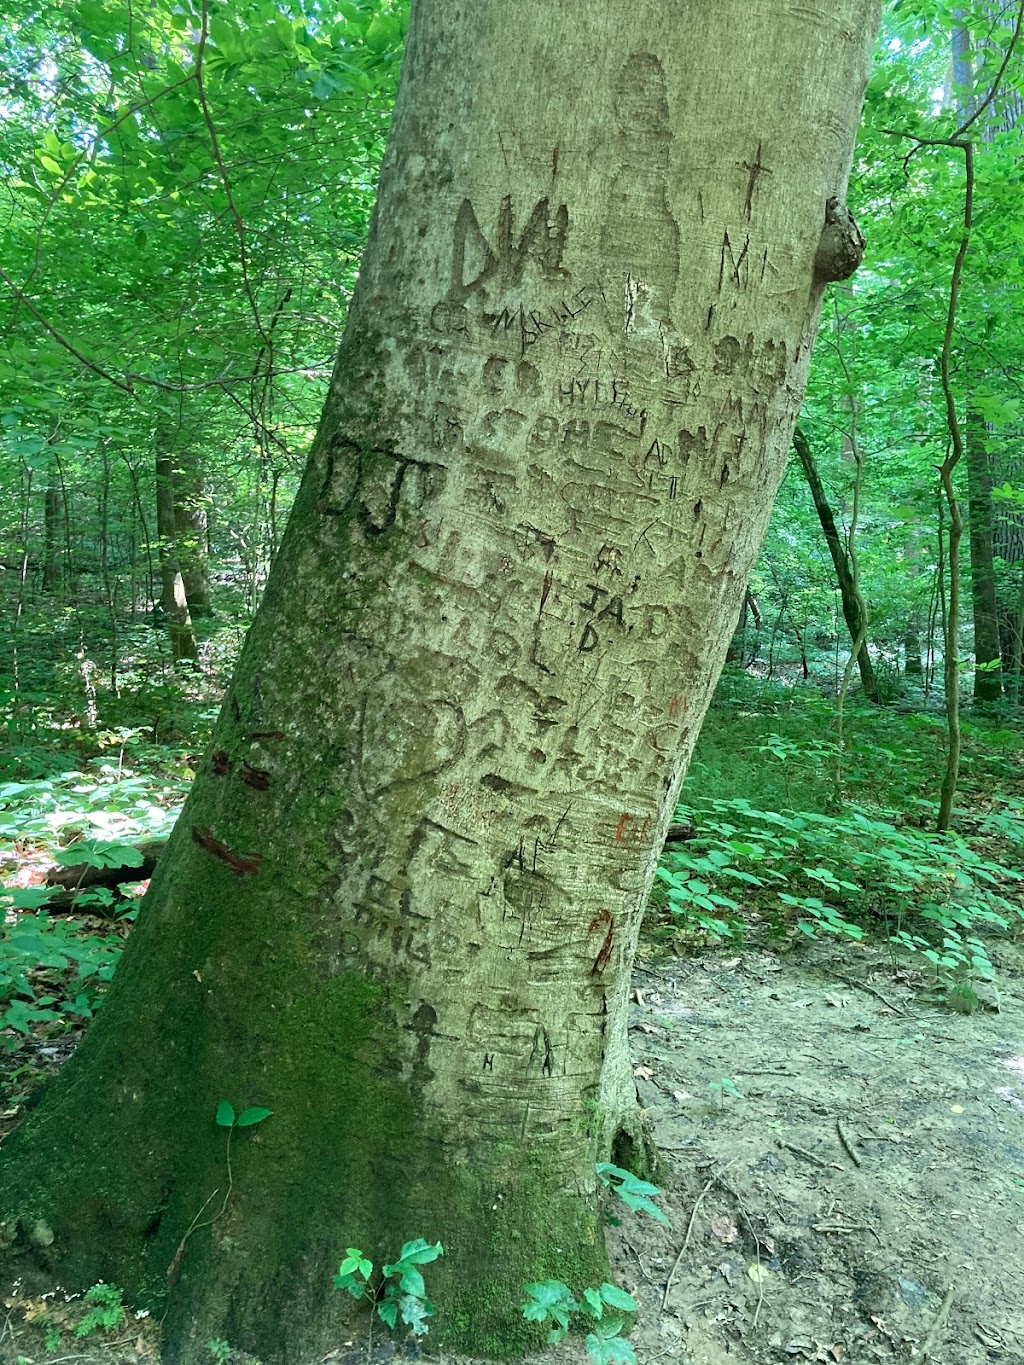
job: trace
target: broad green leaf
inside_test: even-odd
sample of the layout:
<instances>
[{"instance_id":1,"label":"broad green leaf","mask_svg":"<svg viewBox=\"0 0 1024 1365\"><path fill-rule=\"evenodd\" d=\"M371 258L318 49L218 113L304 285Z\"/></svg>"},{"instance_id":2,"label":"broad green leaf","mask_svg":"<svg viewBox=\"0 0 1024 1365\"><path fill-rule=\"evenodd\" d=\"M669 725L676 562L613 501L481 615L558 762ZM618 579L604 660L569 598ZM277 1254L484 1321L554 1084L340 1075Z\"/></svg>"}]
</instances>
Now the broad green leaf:
<instances>
[{"instance_id":1,"label":"broad green leaf","mask_svg":"<svg viewBox=\"0 0 1024 1365\"><path fill-rule=\"evenodd\" d=\"M262 1107L250 1107L241 1112L235 1121L235 1126L240 1128L257 1125L272 1115L273 1111Z\"/></svg>"},{"instance_id":2,"label":"broad green leaf","mask_svg":"<svg viewBox=\"0 0 1024 1365\"><path fill-rule=\"evenodd\" d=\"M609 1282L604 1282L600 1288L600 1296L605 1303L623 1312L634 1313L638 1311L638 1305L629 1293Z\"/></svg>"},{"instance_id":3,"label":"broad green leaf","mask_svg":"<svg viewBox=\"0 0 1024 1365\"><path fill-rule=\"evenodd\" d=\"M402 1263L409 1262L420 1265L432 1262L443 1254L443 1247L441 1243L430 1244L421 1238L405 1243L402 1248L398 1260Z\"/></svg>"}]
</instances>

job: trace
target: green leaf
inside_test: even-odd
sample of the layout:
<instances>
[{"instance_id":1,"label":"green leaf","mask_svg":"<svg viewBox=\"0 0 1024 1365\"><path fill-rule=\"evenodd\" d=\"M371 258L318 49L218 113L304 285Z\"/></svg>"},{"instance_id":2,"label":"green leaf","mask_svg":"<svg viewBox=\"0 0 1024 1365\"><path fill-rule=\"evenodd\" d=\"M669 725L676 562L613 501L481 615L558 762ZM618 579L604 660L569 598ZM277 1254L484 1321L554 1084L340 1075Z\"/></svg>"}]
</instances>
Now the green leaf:
<instances>
[{"instance_id":1,"label":"green leaf","mask_svg":"<svg viewBox=\"0 0 1024 1365\"><path fill-rule=\"evenodd\" d=\"M221 1100L218 1104L216 1114L216 1124L221 1127L230 1128L234 1127L236 1122L236 1116L232 1105L227 1100Z\"/></svg>"},{"instance_id":2,"label":"green leaf","mask_svg":"<svg viewBox=\"0 0 1024 1365\"><path fill-rule=\"evenodd\" d=\"M541 1304L534 1302L522 1305L522 1315L526 1321L530 1321L542 1323L548 1318L548 1310Z\"/></svg>"},{"instance_id":3,"label":"green leaf","mask_svg":"<svg viewBox=\"0 0 1024 1365\"><path fill-rule=\"evenodd\" d=\"M634 1348L628 1340L618 1336L602 1338L593 1333L587 1335L585 1342L587 1352L598 1365L636 1365L636 1356Z\"/></svg>"},{"instance_id":4,"label":"green leaf","mask_svg":"<svg viewBox=\"0 0 1024 1365\"><path fill-rule=\"evenodd\" d=\"M377 1305L377 1311L379 1316L386 1324L390 1328L394 1330L397 1321L398 1309L399 1306L397 1302L384 1300Z\"/></svg>"},{"instance_id":5,"label":"green leaf","mask_svg":"<svg viewBox=\"0 0 1024 1365\"><path fill-rule=\"evenodd\" d=\"M402 1320L411 1330L415 1337L419 1337L427 1334L428 1328L425 1319L434 1315L433 1305L427 1300L421 1296L412 1294L404 1294L400 1300L399 1307Z\"/></svg>"},{"instance_id":6,"label":"green leaf","mask_svg":"<svg viewBox=\"0 0 1024 1365\"><path fill-rule=\"evenodd\" d=\"M406 1294L421 1297L425 1294L425 1285L423 1277L418 1268L414 1266L408 1266L401 1270L399 1282L401 1290ZM385 1267L385 1274L394 1273L399 1267L391 1268Z\"/></svg>"},{"instance_id":7,"label":"green leaf","mask_svg":"<svg viewBox=\"0 0 1024 1365\"><path fill-rule=\"evenodd\" d=\"M589 1286L583 1292L583 1302L580 1307L598 1321L604 1314L604 1303L600 1291Z\"/></svg>"},{"instance_id":8,"label":"green leaf","mask_svg":"<svg viewBox=\"0 0 1024 1365\"><path fill-rule=\"evenodd\" d=\"M600 1286L600 1293L602 1300L610 1306L623 1312L634 1313L638 1311L638 1305L629 1293L612 1283L606 1282Z\"/></svg>"},{"instance_id":9,"label":"green leaf","mask_svg":"<svg viewBox=\"0 0 1024 1365\"><path fill-rule=\"evenodd\" d=\"M441 1243L429 1244L423 1238L404 1243L397 1262L421 1265L432 1262L443 1254L443 1247Z\"/></svg>"},{"instance_id":10,"label":"green leaf","mask_svg":"<svg viewBox=\"0 0 1024 1365\"><path fill-rule=\"evenodd\" d=\"M565 1306L574 1311L577 1306L569 1288L565 1283L558 1280L543 1281L524 1284L524 1290L535 1302L543 1307Z\"/></svg>"},{"instance_id":11,"label":"green leaf","mask_svg":"<svg viewBox=\"0 0 1024 1365\"><path fill-rule=\"evenodd\" d=\"M274 1112L264 1107L251 1107L244 1110L235 1121L235 1126L240 1128L254 1126L262 1122Z\"/></svg>"},{"instance_id":12,"label":"green leaf","mask_svg":"<svg viewBox=\"0 0 1024 1365\"><path fill-rule=\"evenodd\" d=\"M58 892L59 888L41 887L32 887L16 888L4 891L5 898L9 898L10 904L16 909L37 910L46 906Z\"/></svg>"}]
</instances>

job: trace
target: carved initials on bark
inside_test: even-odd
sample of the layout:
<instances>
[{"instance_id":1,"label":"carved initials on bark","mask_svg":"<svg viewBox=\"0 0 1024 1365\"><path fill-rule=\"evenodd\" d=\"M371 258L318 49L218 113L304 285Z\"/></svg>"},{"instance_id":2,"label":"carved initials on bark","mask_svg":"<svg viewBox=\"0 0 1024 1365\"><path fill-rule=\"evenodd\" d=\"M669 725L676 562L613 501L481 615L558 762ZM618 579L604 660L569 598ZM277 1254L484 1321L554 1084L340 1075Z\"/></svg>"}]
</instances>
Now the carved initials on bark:
<instances>
[{"instance_id":1,"label":"carved initials on bark","mask_svg":"<svg viewBox=\"0 0 1024 1365\"><path fill-rule=\"evenodd\" d=\"M454 233L452 277L448 298L455 301L462 300L496 276L503 286L521 282L527 261L531 258L537 262L545 279L556 280L566 277L568 273L560 267L568 229L568 212L565 204L560 204L551 220L550 200L546 196L537 202L516 245L513 241L513 213L511 197L505 196L501 202L497 224L497 242L494 248L487 242L470 199L464 199L457 214ZM466 278L470 253L477 259L476 273Z\"/></svg>"},{"instance_id":2,"label":"carved initials on bark","mask_svg":"<svg viewBox=\"0 0 1024 1365\"><path fill-rule=\"evenodd\" d=\"M354 505L356 518L367 536L374 537L384 534L394 525L407 472L411 467L422 473L425 483L437 472L444 472L443 467L412 459L388 447L376 447L366 451L352 440L336 435L330 439L327 449L325 475L318 501L319 510L325 515L344 517L350 513ZM395 466L383 515L378 522L363 498L357 502L372 464L381 459L394 461ZM432 496L438 489L428 489L426 496Z\"/></svg>"}]
</instances>

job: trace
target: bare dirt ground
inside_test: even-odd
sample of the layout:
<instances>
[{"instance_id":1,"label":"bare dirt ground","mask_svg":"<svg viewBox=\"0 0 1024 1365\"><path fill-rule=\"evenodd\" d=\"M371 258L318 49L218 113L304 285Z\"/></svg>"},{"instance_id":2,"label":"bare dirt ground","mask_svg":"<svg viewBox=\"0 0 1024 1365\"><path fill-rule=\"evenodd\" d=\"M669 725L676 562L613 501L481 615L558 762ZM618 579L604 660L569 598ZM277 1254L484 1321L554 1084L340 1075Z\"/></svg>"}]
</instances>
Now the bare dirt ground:
<instances>
[{"instance_id":1,"label":"bare dirt ground","mask_svg":"<svg viewBox=\"0 0 1024 1365\"><path fill-rule=\"evenodd\" d=\"M803 959L720 955L639 974L633 1034L640 1089L673 1174L669 1184L674 1231L623 1227L615 1267L642 1304L635 1341L640 1362L675 1359L699 1365L794 1360L865 1362L930 1359L955 1365L1024 1359L1024 952L1006 943L995 952L1002 975L997 1009L961 1015L888 979L876 957L817 945Z\"/></svg>"},{"instance_id":2,"label":"bare dirt ground","mask_svg":"<svg viewBox=\"0 0 1024 1365\"><path fill-rule=\"evenodd\" d=\"M638 1087L666 1161L664 1205L673 1227L628 1212L608 1234L616 1278L641 1304L633 1341L641 1365L664 1360L689 1365L766 1365L770 1362L934 1362L938 1365L983 1365L1024 1360L1024 949L1006 942L992 946L1000 977L999 996L973 1015L953 1013L937 994L892 981L878 952L813 944L803 954L716 954L638 968L632 1025ZM25 1303L9 1305L0 1343L3 1365L153 1363L156 1334L148 1320L132 1320L109 1345L77 1344L67 1331L47 1355L41 1326L24 1320ZM576 1365L588 1359L578 1341L538 1357L549 1365ZM327 1361L353 1365L369 1357L356 1343L341 1343ZM375 1361L392 1358L390 1346L373 1351ZM236 1352L231 1365L249 1365Z\"/></svg>"}]
</instances>

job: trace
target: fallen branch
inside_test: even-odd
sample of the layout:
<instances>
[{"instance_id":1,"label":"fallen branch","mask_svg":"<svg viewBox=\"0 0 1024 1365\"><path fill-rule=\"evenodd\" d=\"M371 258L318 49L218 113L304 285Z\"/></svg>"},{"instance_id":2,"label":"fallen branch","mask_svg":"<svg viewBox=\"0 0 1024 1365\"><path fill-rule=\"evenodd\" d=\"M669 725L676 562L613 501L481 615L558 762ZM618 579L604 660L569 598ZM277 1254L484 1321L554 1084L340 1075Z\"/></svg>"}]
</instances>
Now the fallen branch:
<instances>
[{"instance_id":1,"label":"fallen branch","mask_svg":"<svg viewBox=\"0 0 1024 1365\"><path fill-rule=\"evenodd\" d=\"M115 888L119 885L149 879L153 874L158 860L166 845L165 840L154 840L141 843L134 847L144 860L140 866L98 867L88 863L69 865L53 865L46 873L45 886L61 887L73 892L95 887Z\"/></svg>"}]
</instances>

